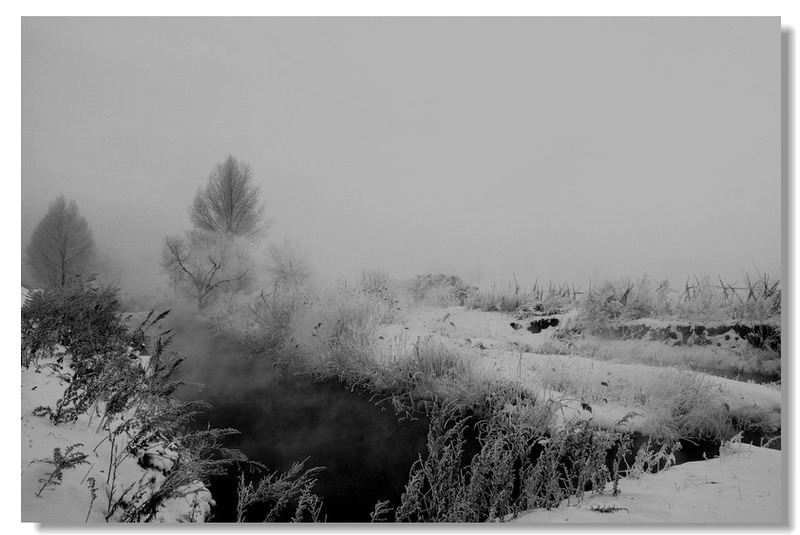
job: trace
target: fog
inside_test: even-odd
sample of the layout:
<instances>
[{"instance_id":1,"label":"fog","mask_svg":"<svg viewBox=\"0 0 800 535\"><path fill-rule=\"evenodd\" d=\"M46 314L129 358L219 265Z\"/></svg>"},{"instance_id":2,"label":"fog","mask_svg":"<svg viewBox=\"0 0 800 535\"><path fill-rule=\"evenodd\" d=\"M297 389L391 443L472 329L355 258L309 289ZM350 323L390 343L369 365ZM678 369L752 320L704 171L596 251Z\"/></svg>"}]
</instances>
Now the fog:
<instances>
[{"instance_id":1,"label":"fog","mask_svg":"<svg viewBox=\"0 0 800 535\"><path fill-rule=\"evenodd\" d=\"M437 271L458 274L475 284L555 280L585 284L588 279L651 276L680 284L687 275L708 275L736 279L753 270L781 274L780 96L780 18L557 19L191 18L24 18L22 22L22 249L52 200L60 194L75 199L121 284L131 292L151 293L166 285L158 264L164 238L189 228L187 207L216 164L231 155L250 164L271 222L270 239L290 239L308 252L317 273L337 278L375 267L396 278Z\"/></svg>"}]
</instances>

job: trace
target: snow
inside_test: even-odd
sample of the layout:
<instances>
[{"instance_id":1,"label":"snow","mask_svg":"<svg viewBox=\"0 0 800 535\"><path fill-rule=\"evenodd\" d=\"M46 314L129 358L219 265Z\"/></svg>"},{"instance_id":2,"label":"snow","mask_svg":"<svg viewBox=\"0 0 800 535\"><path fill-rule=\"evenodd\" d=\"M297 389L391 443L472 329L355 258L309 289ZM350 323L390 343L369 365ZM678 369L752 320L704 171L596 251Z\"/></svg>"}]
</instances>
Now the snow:
<instances>
[{"instance_id":1,"label":"snow","mask_svg":"<svg viewBox=\"0 0 800 535\"><path fill-rule=\"evenodd\" d=\"M669 368L647 366L643 364L627 364L603 361L572 355L543 355L505 351L492 351L485 354L482 364L486 370L492 370L497 375L513 380L519 380L535 392L540 388L540 378L548 374L578 377L583 384L594 385L595 391L586 386L586 402L596 401L603 391L600 383L614 381L618 384L643 385L669 377L674 371ZM711 386L732 411L755 407L766 410L766 421L781 423L781 391L762 385L731 380L697 372L696 375ZM597 423L607 426L617 421L630 410L630 406L610 403L592 403L592 416ZM568 408L564 417L585 417L589 416L580 408L581 400L563 400ZM633 420L633 430L648 434L650 430L645 416ZM522 370L522 375L517 377L518 370ZM546 395L555 396L552 392Z\"/></svg>"},{"instance_id":2,"label":"snow","mask_svg":"<svg viewBox=\"0 0 800 535\"><path fill-rule=\"evenodd\" d=\"M782 474L784 474L781 451L734 443L724 450L719 458L681 464L655 474L644 474L637 478L624 478L619 482L620 494L614 498L610 484L604 493L592 495L578 503L564 503L552 510L536 510L522 515L515 521L525 524L560 523L589 523L594 524L617 523L653 523L774 525L787 522L787 511L783 510ZM604 514L596 509L618 509Z\"/></svg>"},{"instance_id":3,"label":"snow","mask_svg":"<svg viewBox=\"0 0 800 535\"><path fill-rule=\"evenodd\" d=\"M553 377L581 383L585 395L584 399L563 398L564 410L558 415L563 418L593 418L599 425L610 426L633 409L642 412L642 408L612 401L601 402L605 388L602 383L622 385L645 385L665 379L676 372L672 368L594 359L575 355L552 355L538 353L546 350L557 329L549 328L536 335L524 329L515 330L509 326L516 319L510 314L472 310L456 306L445 308L422 307L408 312L402 323L385 327L381 330L380 352L397 355L409 350L417 340L430 336L458 348L483 374L519 382L544 398L558 397L557 393L542 388L543 377ZM766 420L780 427L781 417L781 391L768 386L732 380L698 372L685 371L707 382L722 401L733 411L757 408L764 411ZM653 426L659 426L657 410L650 414L645 411L643 415L632 420L632 430L649 434ZM588 413L580 408L583 400L591 404L592 412ZM650 341L650 345L662 345ZM639 346L646 342L636 341Z\"/></svg>"},{"instance_id":4,"label":"snow","mask_svg":"<svg viewBox=\"0 0 800 535\"><path fill-rule=\"evenodd\" d=\"M136 492L143 490L145 497L165 479L161 469L170 468L174 453L160 443L140 453L139 458L147 454L150 468L143 468L136 457L129 456L116 468L113 486L108 476L114 472L110 466L111 444L105 433L99 430L99 418L90 419L86 414L81 415L75 423L54 425L47 416L35 416L32 411L39 406L55 407L66 386L53 369L44 367L37 371L34 366L28 369L22 368L21 385L21 517L23 522L38 522L49 524L105 523L110 504L118 500L129 501ZM156 522L202 522L207 516L213 501L208 490L198 482L185 497L171 500L159 511ZM63 472L63 480L60 485L45 489L40 496L35 496L54 466L40 461L52 457L54 448L59 447L63 452L73 444L83 444L74 450L87 454L87 463ZM97 490L97 497L92 505L89 478L94 478ZM110 522L118 521L123 513L118 508L109 518Z\"/></svg>"}]
</instances>

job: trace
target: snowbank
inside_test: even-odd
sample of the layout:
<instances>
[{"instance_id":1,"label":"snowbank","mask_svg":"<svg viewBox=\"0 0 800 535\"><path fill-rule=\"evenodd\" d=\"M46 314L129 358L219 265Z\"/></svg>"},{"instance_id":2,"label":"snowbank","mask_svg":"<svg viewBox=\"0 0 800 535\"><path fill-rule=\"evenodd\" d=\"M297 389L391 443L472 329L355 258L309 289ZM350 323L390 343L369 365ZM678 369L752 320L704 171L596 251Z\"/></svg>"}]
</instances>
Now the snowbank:
<instances>
[{"instance_id":1,"label":"snowbank","mask_svg":"<svg viewBox=\"0 0 800 535\"><path fill-rule=\"evenodd\" d=\"M159 487L165 478L164 472L172 466L167 463L140 463L141 457L127 456L115 470L110 466L111 444L102 431L98 431L99 417L92 420L84 413L75 423L55 425L46 417L33 415L34 408L41 406L55 407L56 402L62 395L66 385L52 368L43 368L38 372L32 367L22 370L21 391L21 419L22 433L21 456L21 521L60 524L115 522L121 517L122 509L118 508L107 518L110 504L122 498L124 502L133 500L133 495L147 496ZM162 507L156 517L156 522L202 522L206 520L214 503L208 490L198 482L183 497L171 500ZM63 452L73 444L82 444L74 450L86 454L88 463L64 471L61 484L45 488L40 496L36 496L54 467L42 459L53 459L53 450L57 447ZM96 498L93 502L90 486L93 477L96 489ZM160 451L162 461L168 461L169 454Z\"/></svg>"},{"instance_id":2,"label":"snowbank","mask_svg":"<svg viewBox=\"0 0 800 535\"><path fill-rule=\"evenodd\" d=\"M642 415L631 420L632 430L648 435L664 421L657 403L643 404L634 399L625 399L626 393L638 390L646 397L648 385L657 386L659 382L674 380L674 368L635 363L625 363L571 355L557 355L545 354L557 329L549 328L535 334L524 329L514 330L510 324L516 320L511 314L473 310L456 306L445 308L421 308L409 311L401 324L385 326L380 333L378 350L384 354L399 355L410 352L414 343L427 336L458 348L465 358L471 359L479 373L518 382L540 397L560 400L564 407L557 416L566 419L576 418L592 419L601 426L610 426L634 409ZM686 374L708 383L720 403L726 404L731 412L764 411L764 420L781 428L781 393L778 389L763 385L742 382L686 370ZM564 385L564 391L580 391L580 398L554 389ZM561 325L573 320L564 314ZM591 413L583 408L584 403L591 406ZM646 342L658 346L660 342Z\"/></svg>"},{"instance_id":3,"label":"snowbank","mask_svg":"<svg viewBox=\"0 0 800 535\"><path fill-rule=\"evenodd\" d=\"M762 525L786 524L788 520L787 511L783 510L782 456L780 451L739 444L734 444L724 450L718 459L685 463L655 474L644 474L638 478L625 478L620 481L620 495L613 497L610 484L605 493L592 495L577 504L565 502L554 510L537 510L521 515L516 522L528 524L557 523L634 523L660 523Z\"/></svg>"}]
</instances>

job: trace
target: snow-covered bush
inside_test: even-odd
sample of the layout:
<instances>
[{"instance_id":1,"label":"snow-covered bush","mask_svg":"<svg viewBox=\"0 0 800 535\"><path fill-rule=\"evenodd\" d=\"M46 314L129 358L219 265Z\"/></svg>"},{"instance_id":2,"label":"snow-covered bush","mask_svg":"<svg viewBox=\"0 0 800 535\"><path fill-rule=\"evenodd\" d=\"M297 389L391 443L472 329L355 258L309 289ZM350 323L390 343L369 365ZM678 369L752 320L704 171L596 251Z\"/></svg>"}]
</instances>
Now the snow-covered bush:
<instances>
[{"instance_id":1,"label":"snow-covered bush","mask_svg":"<svg viewBox=\"0 0 800 535\"><path fill-rule=\"evenodd\" d=\"M467 299L478 290L464 283L460 277L454 275L436 274L419 275L410 281L408 285L408 290L415 302L429 305L440 306L463 305Z\"/></svg>"},{"instance_id":2,"label":"snow-covered bush","mask_svg":"<svg viewBox=\"0 0 800 535\"><path fill-rule=\"evenodd\" d=\"M54 406L39 406L33 412L34 416L48 416L53 425L87 423L104 436L99 445L107 442L110 453L102 470L108 503L106 520L123 521L154 521L168 501L198 494L198 484L225 467L235 456L221 459L212 455L221 450L221 438L236 431L225 429L192 430L191 419L204 404L196 402L184 402L171 397L179 383L171 379L182 358L167 357L166 350L170 337L158 336L150 346L147 331L166 316L166 312L156 316L151 312L139 326L130 331L118 310L116 289L96 287L90 283L76 281L72 284L32 294L23 308L22 364L34 364L37 370L50 367L66 387ZM81 460L68 448L63 455L57 447L51 464L57 467L38 492L60 480L60 472ZM136 463L147 471L139 484L118 481L122 466ZM46 364L37 360L52 355L57 343L66 349L57 360L49 359ZM151 352L149 359L141 359L131 344L140 349L148 348ZM154 450L160 443L165 454L156 463Z\"/></svg>"},{"instance_id":3,"label":"snow-covered bush","mask_svg":"<svg viewBox=\"0 0 800 535\"><path fill-rule=\"evenodd\" d=\"M121 319L118 306L116 289L95 284L92 280L77 278L62 286L51 286L39 291L29 293L21 312L22 316L22 364L28 366L40 356L52 356L57 344L67 347L78 365L83 357L112 350L117 350L127 345L127 330Z\"/></svg>"}]
</instances>

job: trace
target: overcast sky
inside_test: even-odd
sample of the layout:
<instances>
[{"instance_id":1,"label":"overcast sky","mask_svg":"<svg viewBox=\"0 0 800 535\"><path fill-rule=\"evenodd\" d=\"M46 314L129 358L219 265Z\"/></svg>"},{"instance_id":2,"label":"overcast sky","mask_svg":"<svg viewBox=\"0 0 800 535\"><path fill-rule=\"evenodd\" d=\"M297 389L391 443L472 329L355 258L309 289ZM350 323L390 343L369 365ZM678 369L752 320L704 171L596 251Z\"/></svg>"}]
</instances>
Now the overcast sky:
<instances>
[{"instance_id":1,"label":"overcast sky","mask_svg":"<svg viewBox=\"0 0 800 535\"><path fill-rule=\"evenodd\" d=\"M364 268L380 268L397 277L440 271L462 274L473 282L553 280L584 284L588 279L651 276L680 285L687 274L732 277L754 269L780 274L780 22L779 18L678 19L317 19L253 18L247 19L23 18L22 29L22 246L53 199L62 193L75 200L92 227L99 246L125 268L123 282L142 290L150 281L164 282L158 267L163 238L189 227L187 207L214 167L230 154L250 164L272 222L271 238L289 238L308 252L320 273L350 275Z\"/></svg>"}]
</instances>

